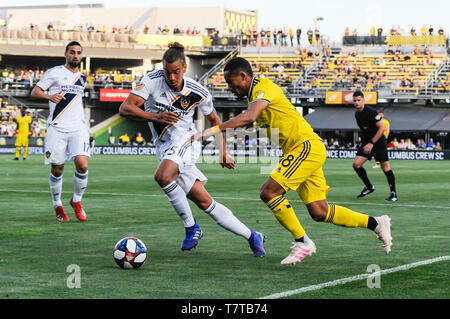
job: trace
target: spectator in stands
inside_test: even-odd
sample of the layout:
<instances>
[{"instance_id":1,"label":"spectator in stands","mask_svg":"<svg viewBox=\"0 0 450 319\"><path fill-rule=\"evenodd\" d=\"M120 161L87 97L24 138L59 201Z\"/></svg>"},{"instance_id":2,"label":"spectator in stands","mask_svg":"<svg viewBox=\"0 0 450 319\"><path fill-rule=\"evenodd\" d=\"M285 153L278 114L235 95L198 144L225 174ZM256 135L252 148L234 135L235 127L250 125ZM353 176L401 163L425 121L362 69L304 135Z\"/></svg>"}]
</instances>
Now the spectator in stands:
<instances>
[{"instance_id":1,"label":"spectator in stands","mask_svg":"<svg viewBox=\"0 0 450 319\"><path fill-rule=\"evenodd\" d=\"M414 27L415 26L413 26L410 31L411 36L416 36L417 35L416 30Z\"/></svg>"},{"instance_id":2,"label":"spectator in stands","mask_svg":"<svg viewBox=\"0 0 450 319\"><path fill-rule=\"evenodd\" d=\"M392 141L392 143L395 149L397 148L399 143L396 137L394 137Z\"/></svg>"},{"instance_id":3,"label":"spectator in stands","mask_svg":"<svg viewBox=\"0 0 450 319\"><path fill-rule=\"evenodd\" d=\"M380 37L382 36L383 28L379 27L377 30L377 36Z\"/></svg>"},{"instance_id":4,"label":"spectator in stands","mask_svg":"<svg viewBox=\"0 0 450 319\"><path fill-rule=\"evenodd\" d=\"M442 149L440 143L441 142L436 142L436 144L434 148L434 150L441 150Z\"/></svg>"},{"instance_id":5,"label":"spectator in stands","mask_svg":"<svg viewBox=\"0 0 450 319\"><path fill-rule=\"evenodd\" d=\"M442 26L441 25L438 31L438 34L442 36L443 34L444 36L444 31Z\"/></svg>"},{"instance_id":6,"label":"spectator in stands","mask_svg":"<svg viewBox=\"0 0 450 319\"><path fill-rule=\"evenodd\" d=\"M424 150L426 148L426 144L423 139L418 139L416 144L417 148L417 149L422 150Z\"/></svg>"},{"instance_id":7,"label":"spectator in stands","mask_svg":"<svg viewBox=\"0 0 450 319\"><path fill-rule=\"evenodd\" d=\"M309 30L307 32L307 37L310 44L314 43L313 42L313 32L311 28L309 28Z\"/></svg>"},{"instance_id":8,"label":"spectator in stands","mask_svg":"<svg viewBox=\"0 0 450 319\"><path fill-rule=\"evenodd\" d=\"M299 25L296 31L297 45L300 46L301 42L301 35L302 31Z\"/></svg>"},{"instance_id":9,"label":"spectator in stands","mask_svg":"<svg viewBox=\"0 0 450 319\"><path fill-rule=\"evenodd\" d=\"M115 145L115 135L114 137L113 133L110 133L109 137L108 138L108 144L111 145Z\"/></svg>"},{"instance_id":10,"label":"spectator in stands","mask_svg":"<svg viewBox=\"0 0 450 319\"><path fill-rule=\"evenodd\" d=\"M427 35L428 30L424 24L423 27L421 29L421 34L422 36Z\"/></svg>"},{"instance_id":11,"label":"spectator in stands","mask_svg":"<svg viewBox=\"0 0 450 319\"><path fill-rule=\"evenodd\" d=\"M412 142L410 138L407 138L406 142L407 146L407 150L415 150L417 149L416 145Z\"/></svg>"},{"instance_id":12,"label":"spectator in stands","mask_svg":"<svg viewBox=\"0 0 450 319\"><path fill-rule=\"evenodd\" d=\"M395 149L395 144L394 146L393 141L390 141L389 143L388 141L387 148L388 149L390 150Z\"/></svg>"},{"instance_id":13,"label":"spectator in stands","mask_svg":"<svg viewBox=\"0 0 450 319\"><path fill-rule=\"evenodd\" d=\"M433 35L434 31L434 29L430 24L429 30L428 28L429 35Z\"/></svg>"},{"instance_id":14,"label":"spectator in stands","mask_svg":"<svg viewBox=\"0 0 450 319\"><path fill-rule=\"evenodd\" d=\"M142 135L141 132L137 132L135 137L134 138L133 145L141 146L145 145L145 140Z\"/></svg>"},{"instance_id":15,"label":"spectator in stands","mask_svg":"<svg viewBox=\"0 0 450 319\"><path fill-rule=\"evenodd\" d=\"M288 30L291 46L292 48L294 44L293 45L294 33L294 32L292 28L289 28L289 32Z\"/></svg>"},{"instance_id":16,"label":"spectator in stands","mask_svg":"<svg viewBox=\"0 0 450 319\"><path fill-rule=\"evenodd\" d=\"M356 149L362 146L362 138L363 137L359 136L354 146L355 149L356 147Z\"/></svg>"},{"instance_id":17,"label":"spectator in stands","mask_svg":"<svg viewBox=\"0 0 450 319\"><path fill-rule=\"evenodd\" d=\"M277 44L277 42L278 32L276 28L274 28L272 33L274 46L278 45Z\"/></svg>"},{"instance_id":18,"label":"spectator in stands","mask_svg":"<svg viewBox=\"0 0 450 319\"><path fill-rule=\"evenodd\" d=\"M122 145L130 145L130 138L126 132L121 136L119 137L119 141L121 144Z\"/></svg>"},{"instance_id":19,"label":"spectator in stands","mask_svg":"<svg viewBox=\"0 0 450 319\"><path fill-rule=\"evenodd\" d=\"M407 149L407 145L404 139L401 139L397 146L397 149L401 150L405 150Z\"/></svg>"},{"instance_id":20,"label":"spectator in stands","mask_svg":"<svg viewBox=\"0 0 450 319\"><path fill-rule=\"evenodd\" d=\"M320 45L320 31L316 28L314 32L315 40L316 41L316 45Z\"/></svg>"},{"instance_id":21,"label":"spectator in stands","mask_svg":"<svg viewBox=\"0 0 450 319\"><path fill-rule=\"evenodd\" d=\"M433 149L436 145L433 139L434 138L430 138L428 144L427 142L426 149L428 150Z\"/></svg>"}]
</instances>

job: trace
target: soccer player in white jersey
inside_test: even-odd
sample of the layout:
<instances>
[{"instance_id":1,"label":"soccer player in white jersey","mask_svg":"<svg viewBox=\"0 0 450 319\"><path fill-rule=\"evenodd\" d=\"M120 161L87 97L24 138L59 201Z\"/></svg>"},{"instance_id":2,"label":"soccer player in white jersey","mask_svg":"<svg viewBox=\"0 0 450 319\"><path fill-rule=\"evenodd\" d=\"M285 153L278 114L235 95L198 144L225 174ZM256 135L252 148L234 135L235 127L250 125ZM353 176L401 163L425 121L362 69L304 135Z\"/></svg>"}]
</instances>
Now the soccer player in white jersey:
<instances>
[{"instance_id":1,"label":"soccer player in white jersey","mask_svg":"<svg viewBox=\"0 0 450 319\"><path fill-rule=\"evenodd\" d=\"M58 221L65 222L70 221L61 203L64 164L66 160L74 162L76 170L73 177L74 185L74 192L70 204L74 209L76 217L81 221L86 221L86 214L81 204L81 200L88 183L88 162L90 155L89 133L85 118L82 99L86 82L86 76L79 71L79 67L82 57L82 46L77 41L72 41L66 46L65 53L66 64L54 67L46 71L43 77L32 90L31 97L49 100L49 112L47 132L45 138L45 164L51 164L51 172L49 178L49 183L54 207Z\"/></svg>"},{"instance_id":2,"label":"soccer player in white jersey","mask_svg":"<svg viewBox=\"0 0 450 319\"><path fill-rule=\"evenodd\" d=\"M248 228L226 207L213 199L204 187L207 180L205 176L195 165L201 151L201 142L191 143L186 141L187 137L196 133L193 117L196 108L205 115L211 126L218 125L220 120L212 104L212 97L208 91L191 78L183 76L187 69L184 47L176 42L170 44L163 57L163 69L152 71L145 75L120 107L120 114L125 117L148 122L150 127L156 148L159 165L154 176L156 181L168 197L169 201L184 223L185 231L185 237L181 246L181 250L190 250L198 245L198 241L202 236L202 230L194 218L187 199L191 200L223 228L247 239L253 252L253 256L258 257L265 254L263 245L265 236ZM221 143L221 166L232 170L235 165L234 159L226 153L225 143ZM145 110L141 109L143 105Z\"/></svg>"}]
</instances>

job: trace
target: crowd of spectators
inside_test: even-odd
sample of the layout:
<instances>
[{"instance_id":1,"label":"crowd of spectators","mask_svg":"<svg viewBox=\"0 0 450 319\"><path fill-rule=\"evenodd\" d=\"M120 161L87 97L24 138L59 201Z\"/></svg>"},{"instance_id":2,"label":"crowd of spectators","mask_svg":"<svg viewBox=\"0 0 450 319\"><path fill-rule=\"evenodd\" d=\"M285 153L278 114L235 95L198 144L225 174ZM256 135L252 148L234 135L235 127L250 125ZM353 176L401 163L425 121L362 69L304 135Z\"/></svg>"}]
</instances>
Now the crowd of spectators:
<instances>
[{"instance_id":1,"label":"crowd of spectators","mask_svg":"<svg viewBox=\"0 0 450 319\"><path fill-rule=\"evenodd\" d=\"M329 76L334 77L334 89L347 88L355 87L362 90L377 89L384 85L400 92L405 92L407 88L423 87L425 84L424 80L416 77L425 77L430 75L430 71L425 68L427 66L438 66L442 61L434 55L433 51L426 46L422 47L418 46L411 52L406 52L400 47L395 47L389 46L384 56L381 55L367 59L367 67L365 71L355 62L359 59L357 51L353 51L345 53L342 49L335 57L324 55L325 59L318 69L316 77L318 80L325 79ZM399 76L393 78L389 83L386 71L374 71L379 66L385 66L387 62L395 62L398 69L392 70L398 72ZM448 77L444 79L443 87L448 88ZM411 69L411 62L418 63ZM370 71L372 65L374 70ZM419 56L424 57L419 60Z\"/></svg>"},{"instance_id":2,"label":"crowd of spectators","mask_svg":"<svg viewBox=\"0 0 450 319\"><path fill-rule=\"evenodd\" d=\"M387 147L390 150L435 150L437 151L442 149L440 142L434 142L433 138L430 138L428 142L425 142L422 138L417 139L416 143L413 143L410 138L400 138L400 142L395 136L393 139L388 142ZM327 149L342 149L346 148L355 149L362 145L361 137L358 137L358 139L354 145L352 142L340 142L338 138L330 138L329 140L326 138L323 139L325 145Z\"/></svg>"},{"instance_id":3,"label":"crowd of spectators","mask_svg":"<svg viewBox=\"0 0 450 319\"><path fill-rule=\"evenodd\" d=\"M19 108L15 105L11 105L6 101L1 99L0 114L0 136L16 136L18 133L18 129L17 124L14 120L19 116L21 116L21 112ZM31 129L31 136L45 136L46 129L44 124L40 121L35 111L28 109L27 111L32 118Z\"/></svg>"},{"instance_id":4,"label":"crowd of spectators","mask_svg":"<svg viewBox=\"0 0 450 319\"><path fill-rule=\"evenodd\" d=\"M146 141L144 137L143 137L141 132L138 131L132 138L129 136L127 132L125 132L119 137L118 141L116 141L116 137L111 133L109 137L108 138L108 144L111 145L117 145L128 146L130 145L135 146L139 146L152 145L151 141L147 142Z\"/></svg>"},{"instance_id":5,"label":"crowd of spectators","mask_svg":"<svg viewBox=\"0 0 450 319\"><path fill-rule=\"evenodd\" d=\"M0 88L4 90L8 90L14 88L14 85L19 84L21 88L28 90L43 77L44 70L40 69L25 69L21 68L17 69L7 67L1 70L0 71Z\"/></svg>"},{"instance_id":6,"label":"crowd of spectators","mask_svg":"<svg viewBox=\"0 0 450 319\"><path fill-rule=\"evenodd\" d=\"M424 35L445 35L444 30L442 26L435 32L434 28L431 24L428 28L426 25L423 25L419 32L413 25L409 30L409 32L400 26L392 26L388 33L392 36L397 35L404 35L402 36L409 35L413 36ZM372 36L383 36L383 28L381 27L376 28L375 26L372 26L367 34L367 35ZM351 31L347 26L344 32L344 36L358 36L359 31L356 27Z\"/></svg>"},{"instance_id":7,"label":"crowd of spectators","mask_svg":"<svg viewBox=\"0 0 450 319\"><path fill-rule=\"evenodd\" d=\"M69 26L61 23L56 25L49 23L46 28L46 31L69 31L105 33L130 34L149 34L207 36L234 39L234 43L240 43L245 46L292 46L300 46L302 35L306 35L306 42L312 45L315 44L319 45L321 41L321 34L319 30L310 28L304 33L299 25L297 28L288 27L270 28L260 28L259 32L256 28L248 27L244 29L228 29L220 30L216 29L210 30L201 30L194 26L185 27L177 26L170 28L166 25L157 27L153 31L147 24L134 30L132 26L119 26L115 25L108 27L99 24L87 23L83 25ZM40 30L38 25L31 23L29 27L30 30Z\"/></svg>"},{"instance_id":8,"label":"crowd of spectators","mask_svg":"<svg viewBox=\"0 0 450 319\"><path fill-rule=\"evenodd\" d=\"M94 88L97 90L100 88L119 88L130 89L137 83L138 83L142 75L138 74L133 75L130 73L124 73L119 70L115 70L111 71L96 71L90 74L85 71L84 73L87 77L87 88ZM34 69L14 68L6 67L0 71L0 89L7 91L13 89L17 89L30 90L43 76L45 70L41 69Z\"/></svg>"}]
</instances>

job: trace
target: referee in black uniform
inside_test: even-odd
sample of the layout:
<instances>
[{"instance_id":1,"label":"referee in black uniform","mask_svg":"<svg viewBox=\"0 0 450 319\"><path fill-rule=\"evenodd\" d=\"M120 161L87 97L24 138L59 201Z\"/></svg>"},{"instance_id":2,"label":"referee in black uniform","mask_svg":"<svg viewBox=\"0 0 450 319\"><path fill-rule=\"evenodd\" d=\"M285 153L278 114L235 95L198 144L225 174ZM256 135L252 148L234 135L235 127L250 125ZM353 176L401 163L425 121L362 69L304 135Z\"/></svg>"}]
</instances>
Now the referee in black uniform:
<instances>
[{"instance_id":1,"label":"referee in black uniform","mask_svg":"<svg viewBox=\"0 0 450 319\"><path fill-rule=\"evenodd\" d=\"M369 106L365 106L364 94L360 90L353 93L353 101L356 109L355 116L356 120L361 132L362 138L362 143L358 150L352 166L365 185L365 187L357 197L360 198L374 192L376 188L371 183L363 166L366 161L374 158L381 163L381 168L386 175L390 190L390 196L385 199L388 201L397 201L398 199L396 192L394 172L391 169L387 149L387 142L383 133L385 129L382 118L377 111Z\"/></svg>"}]
</instances>

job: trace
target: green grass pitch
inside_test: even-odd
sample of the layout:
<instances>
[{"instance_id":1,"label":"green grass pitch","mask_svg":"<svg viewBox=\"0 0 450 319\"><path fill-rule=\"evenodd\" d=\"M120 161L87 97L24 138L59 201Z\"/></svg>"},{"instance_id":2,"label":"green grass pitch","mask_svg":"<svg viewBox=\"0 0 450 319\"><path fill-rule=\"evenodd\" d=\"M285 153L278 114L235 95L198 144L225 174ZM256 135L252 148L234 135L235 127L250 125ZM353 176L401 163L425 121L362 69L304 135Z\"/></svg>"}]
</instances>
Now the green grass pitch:
<instances>
[{"instance_id":1,"label":"green grass pitch","mask_svg":"<svg viewBox=\"0 0 450 319\"><path fill-rule=\"evenodd\" d=\"M324 169L330 189L327 200L370 215L389 214L392 218L394 245L391 254L385 256L381 243L370 230L353 229L315 222L311 219L296 193L292 192L287 195L309 236L317 244L317 254L294 266L286 267L280 265L280 261L289 254L292 238L275 219L270 211L259 199L259 188L268 176L260 172L260 163L238 163L235 171L227 170L214 163L201 163L197 166L209 177L207 189L214 198L228 207L249 227L266 234L266 255L261 258L253 258L246 240L224 230L191 202L193 212L205 234L197 248L186 252L179 250L184 236L183 225L152 177L158 163L154 157L114 156L93 156L90 161L88 187L83 200L88 219L84 224L77 220L69 203L73 190L73 164L67 162L64 175L63 202L71 221L67 223L57 223L52 206L48 184L49 167L44 165L42 156L31 156L25 161L12 161L12 156L0 155L0 298L121 298L169 299L198 298L253 299L367 273L368 265L377 264L381 270L450 255L450 161L391 161L397 182L399 202L390 204L383 199L389 194L386 179L380 169L372 169L373 161L364 165L377 191L362 199L355 198L363 186L351 166L351 160L327 160ZM367 299L417 298L444 299L450 297L449 260L434 263L381 276L379 288L369 288L365 279L289 296L286 298L360 298ZM138 236L149 248L149 258L139 270L121 270L113 261L113 247L119 239L129 235ZM80 288L69 288L67 284L70 274L66 267L75 264L80 268Z\"/></svg>"}]
</instances>

